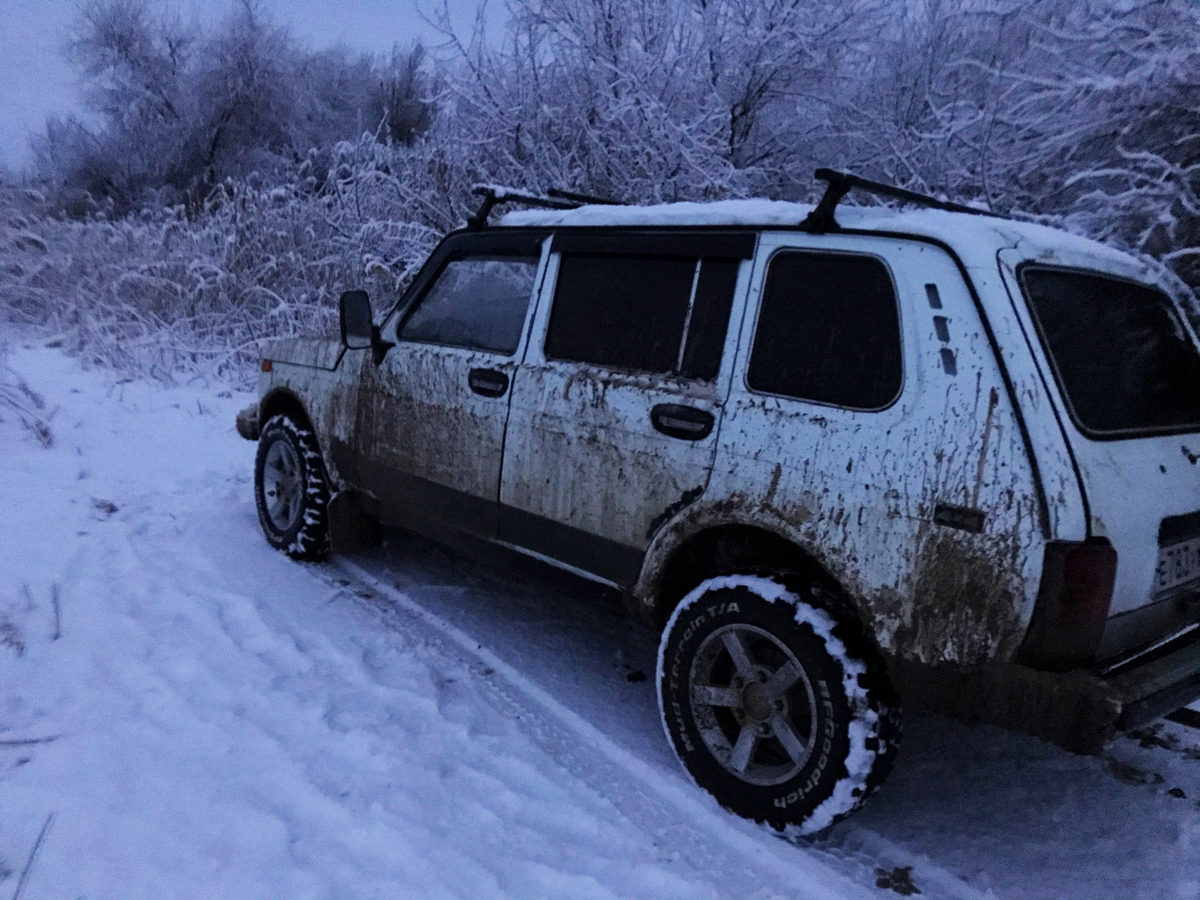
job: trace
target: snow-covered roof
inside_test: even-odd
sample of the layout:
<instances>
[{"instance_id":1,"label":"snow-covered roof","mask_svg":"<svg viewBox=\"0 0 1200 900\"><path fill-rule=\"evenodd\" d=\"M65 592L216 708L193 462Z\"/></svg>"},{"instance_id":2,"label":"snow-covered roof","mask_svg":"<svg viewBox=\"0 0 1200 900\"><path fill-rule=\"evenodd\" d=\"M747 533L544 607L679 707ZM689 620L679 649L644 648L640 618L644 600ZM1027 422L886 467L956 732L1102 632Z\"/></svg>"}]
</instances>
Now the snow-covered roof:
<instances>
[{"instance_id":1,"label":"snow-covered roof","mask_svg":"<svg viewBox=\"0 0 1200 900\"><path fill-rule=\"evenodd\" d=\"M1145 270L1145 264L1122 252L1095 241L1048 226L993 217L931 209L894 209L847 205L839 205L834 216L842 227L903 233L936 239L951 245L968 265L994 265L997 250L1017 246L1023 256L1051 261L1062 256L1085 257L1099 266ZM673 203L647 206L592 205L570 210L531 209L508 212L497 221L497 225L556 228L614 226L641 227L711 226L792 227L800 224L813 209L813 205L760 199Z\"/></svg>"},{"instance_id":2,"label":"snow-covered roof","mask_svg":"<svg viewBox=\"0 0 1200 900\"><path fill-rule=\"evenodd\" d=\"M592 205L570 210L532 209L509 212L498 220L499 225L556 227L579 226L677 226L685 225L768 226L797 225L812 210L812 205L758 199L704 202L683 202L644 206Z\"/></svg>"}]
</instances>

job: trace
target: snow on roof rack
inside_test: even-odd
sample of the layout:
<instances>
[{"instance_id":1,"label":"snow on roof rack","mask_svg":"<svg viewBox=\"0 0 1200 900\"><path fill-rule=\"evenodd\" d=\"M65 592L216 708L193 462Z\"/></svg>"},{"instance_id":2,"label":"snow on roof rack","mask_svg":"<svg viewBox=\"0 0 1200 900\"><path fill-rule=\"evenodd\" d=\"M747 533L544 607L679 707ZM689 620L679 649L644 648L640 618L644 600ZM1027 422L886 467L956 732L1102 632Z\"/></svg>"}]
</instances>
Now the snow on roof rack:
<instances>
[{"instance_id":1,"label":"snow on roof rack","mask_svg":"<svg viewBox=\"0 0 1200 900\"><path fill-rule=\"evenodd\" d=\"M484 199L475 215L467 219L467 227L476 230L486 227L489 214L496 204L517 203L529 206L565 210L575 209L583 205L616 205L616 201L608 200L578 193L551 188L544 197L521 190L499 185L476 184L472 189L472 193Z\"/></svg>"},{"instance_id":2,"label":"snow on roof rack","mask_svg":"<svg viewBox=\"0 0 1200 900\"><path fill-rule=\"evenodd\" d=\"M812 233L822 233L841 230L834 216L837 205L851 189L857 188L877 195L891 197L918 205L949 211L1000 218L1006 218L1000 214L942 200L923 194L826 168L818 168L814 174L814 178L827 182L828 186L817 206L801 223L801 227Z\"/></svg>"}]
</instances>

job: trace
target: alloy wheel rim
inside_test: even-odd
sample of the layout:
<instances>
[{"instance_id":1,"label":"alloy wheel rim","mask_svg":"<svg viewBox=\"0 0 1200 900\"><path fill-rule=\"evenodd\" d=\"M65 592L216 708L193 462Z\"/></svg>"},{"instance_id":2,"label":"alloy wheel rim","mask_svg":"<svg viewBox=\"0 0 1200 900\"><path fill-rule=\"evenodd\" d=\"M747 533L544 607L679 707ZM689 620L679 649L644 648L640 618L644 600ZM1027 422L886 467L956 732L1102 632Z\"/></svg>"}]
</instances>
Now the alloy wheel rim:
<instances>
[{"instance_id":1,"label":"alloy wheel rim","mask_svg":"<svg viewBox=\"0 0 1200 900\"><path fill-rule=\"evenodd\" d=\"M740 623L721 627L708 636L698 648L691 667L690 684L691 709L701 737L713 758L728 772L746 783L764 786L783 784L801 771L811 756L817 739L817 704L812 684L797 656L771 633L751 625Z\"/></svg>"},{"instance_id":2,"label":"alloy wheel rim","mask_svg":"<svg viewBox=\"0 0 1200 900\"><path fill-rule=\"evenodd\" d=\"M268 450L264 465L263 491L267 514L273 526L280 532L286 532L292 527L299 516L304 487L298 457L288 441L278 440L272 444Z\"/></svg>"}]
</instances>

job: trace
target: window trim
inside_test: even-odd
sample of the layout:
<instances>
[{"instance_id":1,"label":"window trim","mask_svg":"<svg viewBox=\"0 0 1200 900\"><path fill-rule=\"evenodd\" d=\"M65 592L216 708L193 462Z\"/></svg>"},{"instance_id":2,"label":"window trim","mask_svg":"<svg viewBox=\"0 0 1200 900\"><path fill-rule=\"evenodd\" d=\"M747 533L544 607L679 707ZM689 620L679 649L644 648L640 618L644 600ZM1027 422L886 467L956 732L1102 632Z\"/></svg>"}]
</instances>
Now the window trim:
<instances>
[{"instance_id":1,"label":"window trim","mask_svg":"<svg viewBox=\"0 0 1200 900\"><path fill-rule=\"evenodd\" d=\"M898 282L893 271L886 258L877 253L861 251L789 245L775 247L763 264L757 289L752 291L755 302L752 326L748 335L744 363L740 367L740 376L743 388L753 396L772 398L851 412L876 413L884 412L895 406L905 394L908 378L908 356L905 338L905 323ZM769 392L753 388L749 382L749 372L754 353L767 282L771 265L778 255L790 253L831 256L849 256L875 259L881 263L891 283L897 316L897 331L900 348L900 382L896 393L887 404L877 407L865 408Z\"/></svg>"},{"instance_id":2,"label":"window trim","mask_svg":"<svg viewBox=\"0 0 1200 900\"><path fill-rule=\"evenodd\" d=\"M671 374L682 377L683 363L689 341L690 331L701 270L705 257L697 257L695 262L687 309L684 320L683 327L674 369ZM689 379L693 380L703 380L701 379Z\"/></svg>"},{"instance_id":3,"label":"window trim","mask_svg":"<svg viewBox=\"0 0 1200 900\"><path fill-rule=\"evenodd\" d=\"M1159 292L1167 301L1168 308L1181 332L1196 346L1187 318L1177 301L1163 285L1091 268L1041 263L1035 260L1027 260L1017 266L1015 272L1021 297L1038 337L1038 349L1049 368L1059 397L1074 427L1083 437L1095 442L1104 442L1200 433L1200 423L1162 428L1140 428L1099 431L1090 428L1082 422L1067 391L1056 359L1051 349L1036 309L1030 300L1025 281L1025 273L1031 269L1104 278Z\"/></svg>"},{"instance_id":4,"label":"window trim","mask_svg":"<svg viewBox=\"0 0 1200 900\"><path fill-rule=\"evenodd\" d=\"M555 232L554 251L559 253L610 256L632 255L749 260L755 256L759 230L744 230L714 229L702 226L646 227L629 226L564 227Z\"/></svg>"}]
</instances>

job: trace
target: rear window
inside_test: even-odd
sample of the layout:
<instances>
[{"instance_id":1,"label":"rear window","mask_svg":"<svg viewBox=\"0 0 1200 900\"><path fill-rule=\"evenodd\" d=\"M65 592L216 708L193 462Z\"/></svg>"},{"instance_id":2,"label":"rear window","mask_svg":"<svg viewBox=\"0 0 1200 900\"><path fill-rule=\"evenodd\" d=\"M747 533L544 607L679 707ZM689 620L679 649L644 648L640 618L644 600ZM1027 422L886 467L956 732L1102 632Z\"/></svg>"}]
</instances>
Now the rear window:
<instances>
[{"instance_id":1,"label":"rear window","mask_svg":"<svg viewBox=\"0 0 1200 900\"><path fill-rule=\"evenodd\" d=\"M1076 424L1089 436L1112 438L1200 430L1200 356L1185 332L1175 309L1163 291L1133 282L1092 273L1028 265L1020 270L1022 284L1060 389Z\"/></svg>"}]
</instances>

